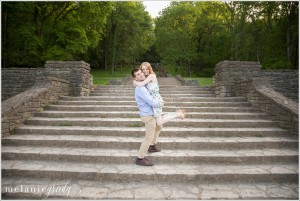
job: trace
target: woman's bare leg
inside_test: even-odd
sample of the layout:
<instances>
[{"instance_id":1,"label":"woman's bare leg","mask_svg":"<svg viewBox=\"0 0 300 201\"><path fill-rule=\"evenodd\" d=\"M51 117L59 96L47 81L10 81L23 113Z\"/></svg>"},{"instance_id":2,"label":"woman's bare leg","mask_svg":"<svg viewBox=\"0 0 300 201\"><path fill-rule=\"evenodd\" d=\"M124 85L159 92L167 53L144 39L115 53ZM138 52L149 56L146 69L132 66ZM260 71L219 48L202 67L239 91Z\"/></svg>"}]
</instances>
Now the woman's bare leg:
<instances>
[{"instance_id":1,"label":"woman's bare leg","mask_svg":"<svg viewBox=\"0 0 300 201\"><path fill-rule=\"evenodd\" d=\"M157 126L158 125L160 126L174 119L178 118L183 119L185 114L183 110L177 110L177 112L169 113L167 113L167 114L156 117Z\"/></svg>"}]
</instances>

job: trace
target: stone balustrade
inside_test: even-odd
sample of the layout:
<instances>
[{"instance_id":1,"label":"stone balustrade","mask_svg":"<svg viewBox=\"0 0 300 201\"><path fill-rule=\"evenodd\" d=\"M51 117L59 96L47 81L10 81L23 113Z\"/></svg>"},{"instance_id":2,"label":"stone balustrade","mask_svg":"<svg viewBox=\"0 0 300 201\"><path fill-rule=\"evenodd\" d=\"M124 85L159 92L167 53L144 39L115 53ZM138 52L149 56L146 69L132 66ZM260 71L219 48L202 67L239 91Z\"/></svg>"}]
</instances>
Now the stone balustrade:
<instances>
[{"instance_id":1,"label":"stone balustrade","mask_svg":"<svg viewBox=\"0 0 300 201\"><path fill-rule=\"evenodd\" d=\"M299 91L298 93L299 85L298 79L299 77L299 71L295 70L292 70L287 69L283 70L261 70L260 73L260 77L264 77L268 79L274 90L287 97L297 102L299 101Z\"/></svg>"},{"instance_id":2,"label":"stone balustrade","mask_svg":"<svg viewBox=\"0 0 300 201\"><path fill-rule=\"evenodd\" d=\"M90 73L91 68L89 64L83 61L46 61L45 68L45 76L50 76L59 78L64 79L70 81L70 95L73 96L88 96L92 90L92 77Z\"/></svg>"},{"instance_id":3,"label":"stone balustrade","mask_svg":"<svg viewBox=\"0 0 300 201\"><path fill-rule=\"evenodd\" d=\"M47 61L44 68L6 68L2 69L2 135L7 135L14 132L13 131L17 126L21 124L27 119L43 109L43 107L57 100L60 95L77 96L88 96L93 89L93 81L90 72L90 65L82 61Z\"/></svg>"},{"instance_id":4,"label":"stone balustrade","mask_svg":"<svg viewBox=\"0 0 300 201\"><path fill-rule=\"evenodd\" d=\"M44 68L5 68L1 69L2 77L2 86L1 90L2 96L2 101L14 96L30 88L35 84L35 80L37 76L49 76L59 78L70 81L70 96L88 96L93 89L93 83L92 77L90 73L90 65L83 61L47 61Z\"/></svg>"},{"instance_id":5,"label":"stone balustrade","mask_svg":"<svg viewBox=\"0 0 300 201\"><path fill-rule=\"evenodd\" d=\"M2 102L1 108L2 110L2 126L1 130L2 136L8 135L13 133L15 128L16 128L21 124L25 122L25 120L33 116L37 112L42 111L44 107L48 104L55 102L61 95L69 95L70 89L70 83L69 81L53 77L39 76L41 77L37 77L34 86L27 90Z\"/></svg>"},{"instance_id":6,"label":"stone balustrade","mask_svg":"<svg viewBox=\"0 0 300 201\"><path fill-rule=\"evenodd\" d=\"M224 61L217 64L215 68L214 85L216 95L220 97L241 96L246 97L249 102L254 106L269 114L270 118L278 122L280 126L289 130L294 134L298 135L298 130L299 103L293 100L298 100L298 84L288 85L285 83L298 83L298 71L293 71L289 70L283 71L276 71L274 72L261 70L261 65L257 62L231 61Z\"/></svg>"},{"instance_id":7,"label":"stone balustrade","mask_svg":"<svg viewBox=\"0 0 300 201\"><path fill-rule=\"evenodd\" d=\"M36 77L44 74L44 69L42 68L2 68L1 71L1 86L2 84L1 91L1 95L2 101L7 99L24 91L31 88L35 83Z\"/></svg>"}]
</instances>

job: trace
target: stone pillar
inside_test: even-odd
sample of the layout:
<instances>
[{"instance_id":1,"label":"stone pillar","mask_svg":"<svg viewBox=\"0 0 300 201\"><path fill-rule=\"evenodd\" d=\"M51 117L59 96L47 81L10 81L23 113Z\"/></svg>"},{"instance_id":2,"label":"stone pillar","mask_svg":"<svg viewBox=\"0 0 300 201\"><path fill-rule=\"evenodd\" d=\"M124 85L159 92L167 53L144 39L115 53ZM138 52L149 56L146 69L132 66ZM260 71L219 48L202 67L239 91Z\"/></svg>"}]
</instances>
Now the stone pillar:
<instances>
[{"instance_id":1,"label":"stone pillar","mask_svg":"<svg viewBox=\"0 0 300 201\"><path fill-rule=\"evenodd\" d=\"M92 78L90 72L91 69L89 64L83 61L46 61L45 68L45 76L50 76L59 78L64 79L70 81L70 95L73 96L88 96L90 93L92 89Z\"/></svg>"},{"instance_id":2,"label":"stone pillar","mask_svg":"<svg viewBox=\"0 0 300 201\"><path fill-rule=\"evenodd\" d=\"M235 96L235 89L234 91L235 83L240 80L244 80L251 79L259 74L260 69L261 71L261 66L259 62L255 62L235 61L227 61L227 60L217 64L215 68L214 84L216 95L216 96L221 97L226 97Z\"/></svg>"}]
</instances>

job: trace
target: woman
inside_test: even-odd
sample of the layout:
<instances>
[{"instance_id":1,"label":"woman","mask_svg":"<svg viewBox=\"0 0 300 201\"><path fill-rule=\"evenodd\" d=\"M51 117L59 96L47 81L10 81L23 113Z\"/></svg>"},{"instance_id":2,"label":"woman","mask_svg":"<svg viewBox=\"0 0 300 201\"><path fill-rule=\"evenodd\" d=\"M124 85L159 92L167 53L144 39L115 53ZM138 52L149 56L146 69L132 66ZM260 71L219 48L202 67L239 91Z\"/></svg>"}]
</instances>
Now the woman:
<instances>
[{"instance_id":1,"label":"woman","mask_svg":"<svg viewBox=\"0 0 300 201\"><path fill-rule=\"evenodd\" d=\"M142 82L133 81L133 84L140 87L145 85L153 99L158 100L162 102L164 102L162 98L159 93L159 87L157 79L155 74L149 62L143 62L140 66L140 68L146 77L146 79ZM156 118L157 125L160 126L168 122L173 119L177 118L184 119L185 117L185 111L180 109L173 113L169 113L164 115L162 115L162 108L160 107L158 108L153 108L154 113L154 117Z\"/></svg>"}]
</instances>

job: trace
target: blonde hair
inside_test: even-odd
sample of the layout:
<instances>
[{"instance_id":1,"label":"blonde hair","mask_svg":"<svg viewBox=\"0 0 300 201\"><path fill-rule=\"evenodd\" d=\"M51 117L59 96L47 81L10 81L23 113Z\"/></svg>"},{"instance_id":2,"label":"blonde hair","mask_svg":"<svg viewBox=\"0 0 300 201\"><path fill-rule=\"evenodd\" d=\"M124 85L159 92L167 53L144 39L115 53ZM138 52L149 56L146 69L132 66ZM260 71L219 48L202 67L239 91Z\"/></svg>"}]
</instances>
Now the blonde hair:
<instances>
[{"instance_id":1,"label":"blonde hair","mask_svg":"<svg viewBox=\"0 0 300 201\"><path fill-rule=\"evenodd\" d=\"M140 66L140 70L142 70L142 66L148 67L146 68L149 70L149 74L154 74L155 76L155 74L150 63L148 62L143 62Z\"/></svg>"}]
</instances>

